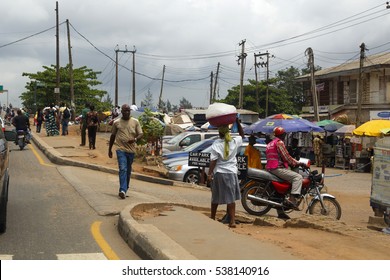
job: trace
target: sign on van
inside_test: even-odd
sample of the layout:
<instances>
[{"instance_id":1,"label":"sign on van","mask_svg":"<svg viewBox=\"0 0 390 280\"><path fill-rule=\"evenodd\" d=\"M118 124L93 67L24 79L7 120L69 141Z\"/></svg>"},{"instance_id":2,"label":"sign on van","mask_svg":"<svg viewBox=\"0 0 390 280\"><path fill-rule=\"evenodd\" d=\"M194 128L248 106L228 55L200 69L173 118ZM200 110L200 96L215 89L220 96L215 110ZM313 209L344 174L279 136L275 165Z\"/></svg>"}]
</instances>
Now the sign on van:
<instances>
[{"instance_id":1,"label":"sign on van","mask_svg":"<svg viewBox=\"0 0 390 280\"><path fill-rule=\"evenodd\" d=\"M188 162L189 166L208 167L209 167L210 163L210 153L194 152L190 152L189 155ZM236 156L237 160L238 176L240 179L246 177L247 169L247 156Z\"/></svg>"},{"instance_id":2,"label":"sign on van","mask_svg":"<svg viewBox=\"0 0 390 280\"><path fill-rule=\"evenodd\" d=\"M209 167L210 161L210 153L194 152L190 152L188 162L189 166L190 166Z\"/></svg>"}]
</instances>

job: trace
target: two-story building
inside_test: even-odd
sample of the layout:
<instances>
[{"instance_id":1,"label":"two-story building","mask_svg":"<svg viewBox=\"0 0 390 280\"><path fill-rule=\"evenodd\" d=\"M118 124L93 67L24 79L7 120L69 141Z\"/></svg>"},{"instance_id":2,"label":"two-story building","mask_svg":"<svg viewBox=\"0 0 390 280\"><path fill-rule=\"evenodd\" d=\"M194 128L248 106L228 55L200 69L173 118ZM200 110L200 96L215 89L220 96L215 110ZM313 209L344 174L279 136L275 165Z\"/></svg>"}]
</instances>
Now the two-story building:
<instances>
[{"instance_id":1,"label":"two-story building","mask_svg":"<svg viewBox=\"0 0 390 280\"><path fill-rule=\"evenodd\" d=\"M365 57L363 61L362 67L359 59L326 69L323 69L315 72L315 81L317 86L318 108L320 119L334 119L342 115L347 116L350 123L356 124L356 114L360 105L361 112L360 119L361 123L374 119L390 119L390 53L382 53ZM302 108L302 117L313 120L314 119L313 98L311 88L311 80L310 75L305 75L297 78L297 81L302 82L304 91L308 101L305 107ZM361 97L362 96L361 104L359 105L359 85L362 85ZM360 79L360 72L362 74Z\"/></svg>"}]
</instances>

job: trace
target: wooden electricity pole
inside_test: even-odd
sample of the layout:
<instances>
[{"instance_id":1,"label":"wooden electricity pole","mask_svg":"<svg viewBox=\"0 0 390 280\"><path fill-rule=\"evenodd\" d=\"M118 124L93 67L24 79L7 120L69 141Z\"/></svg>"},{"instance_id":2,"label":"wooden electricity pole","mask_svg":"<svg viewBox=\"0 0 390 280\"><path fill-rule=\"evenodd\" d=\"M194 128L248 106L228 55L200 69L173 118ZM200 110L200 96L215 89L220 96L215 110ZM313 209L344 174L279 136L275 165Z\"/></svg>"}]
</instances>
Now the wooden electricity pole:
<instances>
[{"instance_id":1,"label":"wooden electricity pole","mask_svg":"<svg viewBox=\"0 0 390 280\"><path fill-rule=\"evenodd\" d=\"M66 20L67 26L67 30L68 44L69 62L69 70L70 88L70 108L73 110L75 110L74 93L74 82L73 69L72 54L71 49L70 32L69 25L69 21L68 19Z\"/></svg>"},{"instance_id":2,"label":"wooden electricity pole","mask_svg":"<svg viewBox=\"0 0 390 280\"><path fill-rule=\"evenodd\" d=\"M213 71L211 71L210 78L210 99L209 104L212 104L213 102Z\"/></svg>"},{"instance_id":3,"label":"wooden electricity pole","mask_svg":"<svg viewBox=\"0 0 390 280\"><path fill-rule=\"evenodd\" d=\"M219 72L220 64L218 61L217 70L215 77L213 92L213 103L216 99L216 95L217 81Z\"/></svg>"},{"instance_id":4,"label":"wooden electricity pole","mask_svg":"<svg viewBox=\"0 0 390 280\"><path fill-rule=\"evenodd\" d=\"M360 45L360 58L359 77L359 82L358 95L357 99L358 103L356 117L356 127L360 126L361 124L361 111L363 95L363 86L364 88L363 81L363 70L365 54L365 50L367 50L365 46L365 42Z\"/></svg>"},{"instance_id":5,"label":"wooden electricity pole","mask_svg":"<svg viewBox=\"0 0 390 280\"><path fill-rule=\"evenodd\" d=\"M318 122L319 121L320 121L319 117L318 108L318 98L317 94L315 78L314 71L314 56L313 52L311 48L307 48L305 52L305 54L309 56L308 61L308 67L310 68L311 72L311 88L313 101L314 117L314 121Z\"/></svg>"},{"instance_id":6,"label":"wooden electricity pole","mask_svg":"<svg viewBox=\"0 0 390 280\"><path fill-rule=\"evenodd\" d=\"M162 77L161 86L159 100L158 106L160 111L162 110L161 106L162 102L162 98L163 86L165 71L165 67L166 67L164 64L163 69Z\"/></svg>"},{"instance_id":7,"label":"wooden electricity pole","mask_svg":"<svg viewBox=\"0 0 390 280\"><path fill-rule=\"evenodd\" d=\"M238 60L238 64L241 65L240 80L240 86L239 105L239 109L243 109L243 90L244 92L243 85L244 76L245 64L245 59L247 55L244 51L245 51L245 44L246 40L244 39L238 44L242 46L242 48L241 53Z\"/></svg>"},{"instance_id":8,"label":"wooden electricity pole","mask_svg":"<svg viewBox=\"0 0 390 280\"><path fill-rule=\"evenodd\" d=\"M59 105L60 99L60 69L59 50L59 14L58 1L56 1L56 10L55 8L56 14L56 87L54 91L55 95L55 99L56 105Z\"/></svg>"},{"instance_id":9,"label":"wooden electricity pole","mask_svg":"<svg viewBox=\"0 0 390 280\"><path fill-rule=\"evenodd\" d=\"M135 57L136 49L134 45L133 47L133 51L129 51L133 54L132 73L132 104L134 105L136 104L135 95Z\"/></svg>"}]
</instances>

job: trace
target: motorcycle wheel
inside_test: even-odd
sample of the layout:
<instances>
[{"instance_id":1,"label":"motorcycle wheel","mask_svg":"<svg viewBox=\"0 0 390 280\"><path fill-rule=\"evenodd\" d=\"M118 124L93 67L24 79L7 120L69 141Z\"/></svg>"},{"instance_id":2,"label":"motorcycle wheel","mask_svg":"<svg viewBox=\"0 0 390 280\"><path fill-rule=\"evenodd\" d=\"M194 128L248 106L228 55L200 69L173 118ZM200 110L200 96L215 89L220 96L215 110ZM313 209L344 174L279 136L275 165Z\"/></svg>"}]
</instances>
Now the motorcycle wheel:
<instances>
[{"instance_id":1,"label":"motorcycle wheel","mask_svg":"<svg viewBox=\"0 0 390 280\"><path fill-rule=\"evenodd\" d=\"M326 209L326 211L325 212L322 208L320 200L315 200L311 205L309 209L309 213L312 215L316 215L320 216L323 215L328 216L338 221L341 217L341 213L342 214L341 208L337 200L333 198L327 197L323 197L323 202Z\"/></svg>"},{"instance_id":2,"label":"motorcycle wheel","mask_svg":"<svg viewBox=\"0 0 390 280\"><path fill-rule=\"evenodd\" d=\"M260 182L258 182L252 183L255 181L252 181L247 183L251 185L250 186L246 188L244 186L244 190L242 194L241 201L243 207L248 213L253 215L260 216L264 215L270 211L272 207L270 205L252 200L251 201L248 197L249 194L252 195L266 199L269 199L269 194L266 189L264 185Z\"/></svg>"},{"instance_id":3,"label":"motorcycle wheel","mask_svg":"<svg viewBox=\"0 0 390 280\"><path fill-rule=\"evenodd\" d=\"M22 139L21 137L19 140L18 138L18 143L20 150L23 150L24 146L25 146L24 141L23 137Z\"/></svg>"}]
</instances>

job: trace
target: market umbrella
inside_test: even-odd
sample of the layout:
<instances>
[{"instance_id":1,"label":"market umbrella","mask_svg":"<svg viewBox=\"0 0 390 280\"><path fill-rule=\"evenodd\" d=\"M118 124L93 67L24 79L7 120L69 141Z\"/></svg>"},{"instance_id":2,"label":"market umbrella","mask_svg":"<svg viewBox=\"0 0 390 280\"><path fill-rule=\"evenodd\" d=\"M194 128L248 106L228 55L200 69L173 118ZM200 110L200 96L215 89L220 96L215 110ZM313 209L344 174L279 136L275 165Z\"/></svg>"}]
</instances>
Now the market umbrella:
<instances>
[{"instance_id":1,"label":"market umbrella","mask_svg":"<svg viewBox=\"0 0 390 280\"><path fill-rule=\"evenodd\" d=\"M382 136L383 132L381 132L381 128L382 129L390 128L390 120L372 120L365 123L353 130L353 134L361 136L375 136L377 137Z\"/></svg>"},{"instance_id":2,"label":"market umbrella","mask_svg":"<svg viewBox=\"0 0 390 280\"><path fill-rule=\"evenodd\" d=\"M261 132L262 133L272 133L275 127L280 126L284 128L286 132L323 132L324 130L320 127L309 121L301 118L286 114L277 114L272 116L271 116L264 119L260 120L245 128L244 131L246 134L257 133Z\"/></svg>"},{"instance_id":3,"label":"market umbrella","mask_svg":"<svg viewBox=\"0 0 390 280\"><path fill-rule=\"evenodd\" d=\"M336 121L330 120L323 120L315 123L317 124L315 125L322 127L325 131L330 132L335 132L335 131L345 125Z\"/></svg>"},{"instance_id":4,"label":"market umbrella","mask_svg":"<svg viewBox=\"0 0 390 280\"><path fill-rule=\"evenodd\" d=\"M316 122L316 125L323 127L326 125L333 124L339 124L339 122L333 120L327 119L325 120L323 120Z\"/></svg>"},{"instance_id":5,"label":"market umbrella","mask_svg":"<svg viewBox=\"0 0 390 280\"><path fill-rule=\"evenodd\" d=\"M341 136L343 136L347 135L352 136L353 132L354 129L355 131L356 126L354 125L345 125L341 127L334 132L334 134Z\"/></svg>"}]
</instances>

